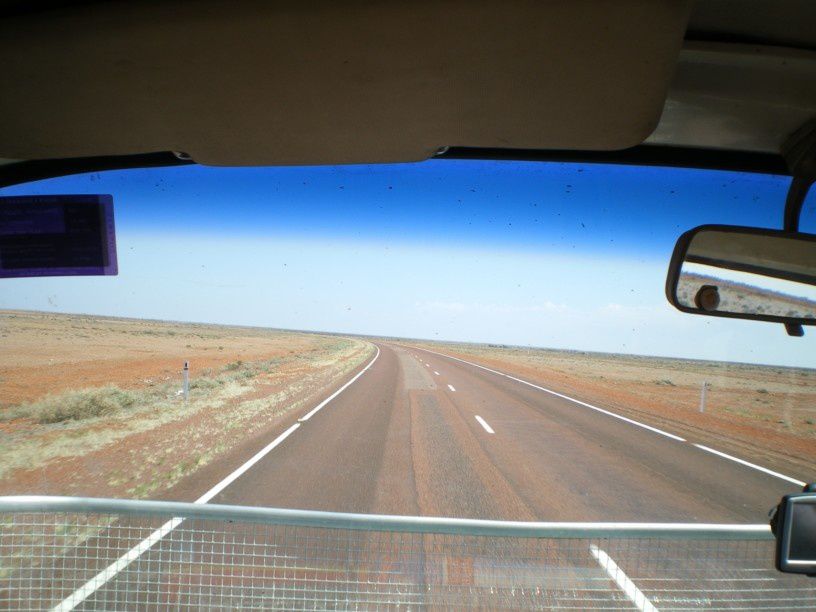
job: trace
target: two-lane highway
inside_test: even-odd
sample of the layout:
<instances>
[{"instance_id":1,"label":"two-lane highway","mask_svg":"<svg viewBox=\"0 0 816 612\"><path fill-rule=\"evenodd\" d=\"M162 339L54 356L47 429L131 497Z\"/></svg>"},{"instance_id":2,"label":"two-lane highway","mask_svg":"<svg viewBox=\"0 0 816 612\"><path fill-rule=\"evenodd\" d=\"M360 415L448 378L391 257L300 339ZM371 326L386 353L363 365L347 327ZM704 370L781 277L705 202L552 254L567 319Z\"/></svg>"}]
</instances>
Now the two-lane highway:
<instances>
[{"instance_id":1,"label":"two-lane highway","mask_svg":"<svg viewBox=\"0 0 816 612\"><path fill-rule=\"evenodd\" d=\"M800 489L797 479L699 447L694 441L477 364L414 347L379 343L372 358L311 408L282 420L278 433L220 475L217 465L202 470L171 492L184 501L321 510L345 512L540 521L760 523L781 495ZM261 594L272 602L289 588L295 598L308 596L291 583L295 576L323 598L329 588L349 606L359 598L366 605L411 594L413 604L450 596L460 603L496 605L523 584L535 602L578 607L633 607L642 611L668 605L788 607L809 602L816 591L804 580L775 574L767 541L753 547L751 542L622 540L608 541L534 539L524 541L481 539L442 540L399 533L330 536L308 533L299 541L297 532L256 531L254 526L220 526L214 531L187 526L183 518L173 518L107 551L114 555L75 565L57 559L62 582L78 584L69 594L41 587L43 595L64 610L98 606L116 608L149 601L176 601L177 592L133 587L187 567L193 580L207 579L188 594L198 602L224 598L222 583L211 578L222 570L229 585L237 573L241 588L227 590L238 604ZM231 558L251 554L251 565L233 568ZM92 544L117 542L121 536L104 535ZM130 533L127 519L114 532ZM366 589L355 582L358 570Z\"/></svg>"},{"instance_id":2,"label":"two-lane highway","mask_svg":"<svg viewBox=\"0 0 816 612\"><path fill-rule=\"evenodd\" d=\"M764 522L769 508L784 494L801 489L796 483L697 448L693 441L605 410L602 406L588 406L473 364L417 348L380 343L377 357L367 370L306 420L282 442L208 502L373 513L430 515L521 520L733 522ZM206 483L195 483L203 492Z\"/></svg>"}]
</instances>

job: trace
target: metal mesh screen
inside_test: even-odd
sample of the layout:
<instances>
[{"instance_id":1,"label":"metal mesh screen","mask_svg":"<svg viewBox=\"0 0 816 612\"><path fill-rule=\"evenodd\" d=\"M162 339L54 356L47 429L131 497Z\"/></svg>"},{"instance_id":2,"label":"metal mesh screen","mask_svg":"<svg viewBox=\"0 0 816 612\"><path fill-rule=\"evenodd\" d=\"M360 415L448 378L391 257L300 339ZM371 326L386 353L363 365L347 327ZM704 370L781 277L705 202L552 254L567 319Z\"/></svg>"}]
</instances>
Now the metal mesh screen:
<instances>
[{"instance_id":1,"label":"metal mesh screen","mask_svg":"<svg viewBox=\"0 0 816 612\"><path fill-rule=\"evenodd\" d=\"M467 525L445 528L445 520L431 524L414 523L407 517L386 530L374 522L370 531L360 520L344 528L302 512L296 522L270 512L266 519L221 506L216 519L191 510L186 518L178 503L165 515L155 509L143 516L132 507L139 502L130 502L127 512L54 510L9 512L0 506L0 607L19 609L91 609L240 608L293 609L449 608L674 609L777 609L816 608L816 586L805 577L785 576L773 570L773 540L720 533L705 537L655 532L652 537L632 537L612 529L580 538L580 530L562 531L542 529L539 537L508 530L508 535L469 535Z\"/></svg>"}]
</instances>

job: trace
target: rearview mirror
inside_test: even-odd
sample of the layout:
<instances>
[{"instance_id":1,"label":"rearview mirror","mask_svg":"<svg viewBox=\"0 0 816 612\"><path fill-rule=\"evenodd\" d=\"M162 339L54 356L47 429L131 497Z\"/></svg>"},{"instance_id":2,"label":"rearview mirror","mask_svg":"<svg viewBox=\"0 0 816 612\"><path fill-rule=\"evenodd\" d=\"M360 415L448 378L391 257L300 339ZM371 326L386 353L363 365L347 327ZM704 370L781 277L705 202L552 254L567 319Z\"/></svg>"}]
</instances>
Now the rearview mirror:
<instances>
[{"instance_id":1,"label":"rearview mirror","mask_svg":"<svg viewBox=\"0 0 816 612\"><path fill-rule=\"evenodd\" d=\"M666 289L668 300L679 310L690 313L804 325L816 325L816 235L731 226L707 225L688 231L679 238L670 263Z\"/></svg>"}]
</instances>

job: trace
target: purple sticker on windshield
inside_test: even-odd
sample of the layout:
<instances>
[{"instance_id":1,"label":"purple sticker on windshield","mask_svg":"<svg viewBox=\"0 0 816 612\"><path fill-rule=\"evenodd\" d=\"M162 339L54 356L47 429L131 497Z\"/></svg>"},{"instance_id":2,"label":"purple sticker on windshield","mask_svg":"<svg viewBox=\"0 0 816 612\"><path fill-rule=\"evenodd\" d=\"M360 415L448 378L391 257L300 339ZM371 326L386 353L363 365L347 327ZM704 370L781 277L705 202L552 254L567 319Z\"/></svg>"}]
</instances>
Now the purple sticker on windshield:
<instances>
[{"instance_id":1,"label":"purple sticker on windshield","mask_svg":"<svg viewBox=\"0 0 816 612\"><path fill-rule=\"evenodd\" d=\"M55 195L51 196L28 196L0 197L0 278L55 276L114 275L118 274L112 199L111 195Z\"/></svg>"}]
</instances>

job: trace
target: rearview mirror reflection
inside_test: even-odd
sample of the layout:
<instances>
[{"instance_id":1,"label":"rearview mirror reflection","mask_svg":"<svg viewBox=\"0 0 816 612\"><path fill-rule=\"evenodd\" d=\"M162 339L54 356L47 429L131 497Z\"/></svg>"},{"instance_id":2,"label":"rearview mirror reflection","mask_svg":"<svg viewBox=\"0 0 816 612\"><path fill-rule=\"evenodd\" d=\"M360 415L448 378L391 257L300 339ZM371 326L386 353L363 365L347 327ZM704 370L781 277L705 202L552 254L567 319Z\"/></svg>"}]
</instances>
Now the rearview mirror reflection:
<instances>
[{"instance_id":1,"label":"rearview mirror reflection","mask_svg":"<svg viewBox=\"0 0 816 612\"><path fill-rule=\"evenodd\" d=\"M671 303L684 312L789 323L816 324L816 239L813 235L727 226L702 226L684 234L678 241L671 263L667 280L667 297Z\"/></svg>"}]
</instances>

